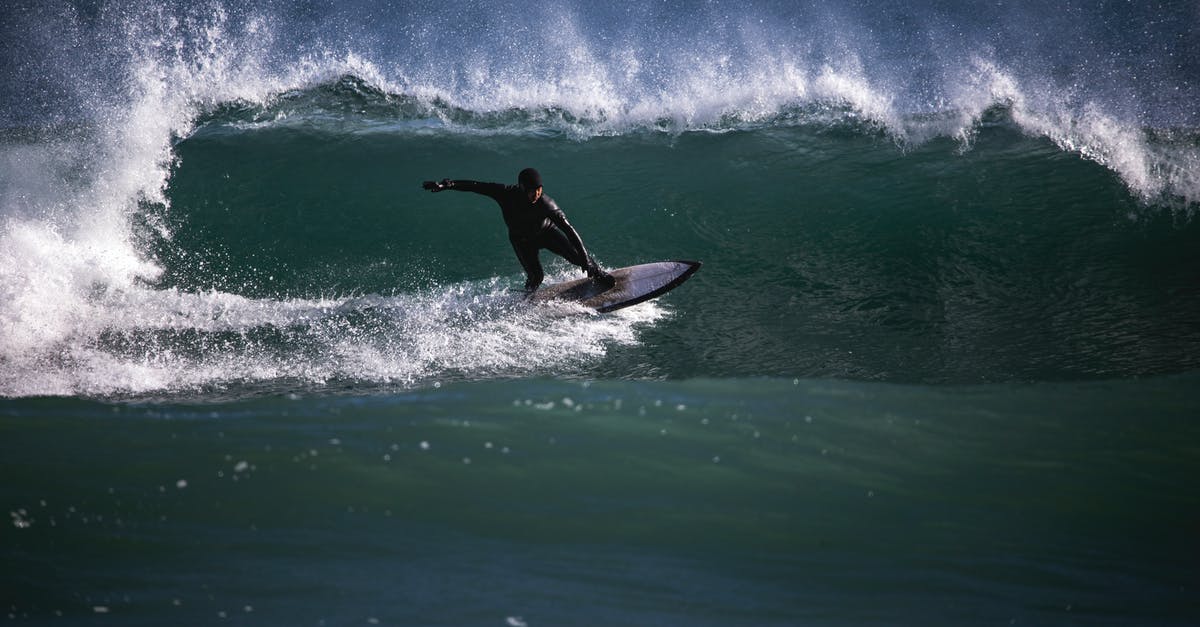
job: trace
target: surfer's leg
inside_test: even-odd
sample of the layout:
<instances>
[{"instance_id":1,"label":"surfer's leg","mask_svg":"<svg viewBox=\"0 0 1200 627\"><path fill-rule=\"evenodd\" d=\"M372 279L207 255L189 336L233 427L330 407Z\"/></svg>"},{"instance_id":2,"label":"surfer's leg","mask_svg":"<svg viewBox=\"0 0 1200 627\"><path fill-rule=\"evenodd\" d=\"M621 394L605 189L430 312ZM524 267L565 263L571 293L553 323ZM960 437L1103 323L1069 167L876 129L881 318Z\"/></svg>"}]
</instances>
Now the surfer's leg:
<instances>
[{"instance_id":1,"label":"surfer's leg","mask_svg":"<svg viewBox=\"0 0 1200 627\"><path fill-rule=\"evenodd\" d=\"M544 278L544 272L538 255L539 247L537 241L527 241L523 242L510 239L513 248L526 274L527 278L525 289L531 291L537 288L542 282Z\"/></svg>"}]
</instances>

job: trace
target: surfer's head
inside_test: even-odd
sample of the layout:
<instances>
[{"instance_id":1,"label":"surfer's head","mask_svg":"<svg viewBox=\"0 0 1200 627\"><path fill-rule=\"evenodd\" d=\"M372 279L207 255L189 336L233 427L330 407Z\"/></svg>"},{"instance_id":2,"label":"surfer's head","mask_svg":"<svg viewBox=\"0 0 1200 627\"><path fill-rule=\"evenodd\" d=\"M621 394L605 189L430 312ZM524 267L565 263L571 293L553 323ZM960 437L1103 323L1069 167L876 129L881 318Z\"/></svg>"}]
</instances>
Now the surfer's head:
<instances>
[{"instance_id":1,"label":"surfer's head","mask_svg":"<svg viewBox=\"0 0 1200 627\"><path fill-rule=\"evenodd\" d=\"M542 180L539 172L533 168L526 168L519 173L518 178L518 184L522 189L531 203L535 202L542 196Z\"/></svg>"}]
</instances>

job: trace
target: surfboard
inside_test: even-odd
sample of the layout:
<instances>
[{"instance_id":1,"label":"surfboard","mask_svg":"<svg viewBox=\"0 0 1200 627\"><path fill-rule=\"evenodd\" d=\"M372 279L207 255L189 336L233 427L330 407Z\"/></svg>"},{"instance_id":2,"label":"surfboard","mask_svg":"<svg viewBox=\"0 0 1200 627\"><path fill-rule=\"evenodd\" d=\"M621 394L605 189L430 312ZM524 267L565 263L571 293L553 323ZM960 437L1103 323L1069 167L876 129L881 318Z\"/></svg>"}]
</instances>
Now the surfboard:
<instances>
[{"instance_id":1,"label":"surfboard","mask_svg":"<svg viewBox=\"0 0 1200 627\"><path fill-rule=\"evenodd\" d=\"M692 276L703 265L697 261L676 260L647 263L610 270L616 284L606 289L589 278L574 280L545 286L537 290L530 298L531 302L540 303L552 301L565 301L577 303L601 313L606 313L634 305L657 297L677 287Z\"/></svg>"}]
</instances>

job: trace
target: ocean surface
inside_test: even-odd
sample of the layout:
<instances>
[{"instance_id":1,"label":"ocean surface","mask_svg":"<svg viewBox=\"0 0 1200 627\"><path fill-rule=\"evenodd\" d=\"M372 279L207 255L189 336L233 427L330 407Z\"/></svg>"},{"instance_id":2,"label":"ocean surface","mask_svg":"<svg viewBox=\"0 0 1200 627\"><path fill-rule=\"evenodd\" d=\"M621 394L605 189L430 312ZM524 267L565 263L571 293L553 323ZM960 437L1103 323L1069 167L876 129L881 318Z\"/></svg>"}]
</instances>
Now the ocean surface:
<instances>
[{"instance_id":1,"label":"ocean surface","mask_svg":"<svg viewBox=\"0 0 1200 627\"><path fill-rule=\"evenodd\" d=\"M466 2L110 2L11 0L0 6L0 574L0 618L12 624L589 626L596 625L1200 625L1200 6L1193 2L613 2L489 0ZM532 165L601 264L611 267L675 258L703 261L697 276L660 299L602 316L565 304L530 306L496 204L476 194L423 192L421 181L443 177L508 182ZM552 282L582 275L543 252Z\"/></svg>"}]
</instances>

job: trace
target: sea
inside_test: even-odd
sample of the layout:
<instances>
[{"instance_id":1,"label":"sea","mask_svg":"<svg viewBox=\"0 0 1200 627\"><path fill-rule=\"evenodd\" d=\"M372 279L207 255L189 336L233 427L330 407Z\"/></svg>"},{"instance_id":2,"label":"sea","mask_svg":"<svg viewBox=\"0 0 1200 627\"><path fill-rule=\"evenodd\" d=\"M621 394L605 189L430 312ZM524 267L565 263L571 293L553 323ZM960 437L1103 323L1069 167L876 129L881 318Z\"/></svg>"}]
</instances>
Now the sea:
<instances>
[{"instance_id":1,"label":"sea","mask_svg":"<svg viewBox=\"0 0 1200 627\"><path fill-rule=\"evenodd\" d=\"M578 0L4 0L0 23L0 623L41 625L586 626L1199 625L1200 601L1200 4L1190 1ZM520 169L534 166L599 263L610 268L675 258L704 262L696 276L661 298L603 316L569 303L530 304L496 203L472 193L426 193L421 181L448 178L513 183ZM543 251L549 282L580 278L580 270Z\"/></svg>"}]
</instances>

